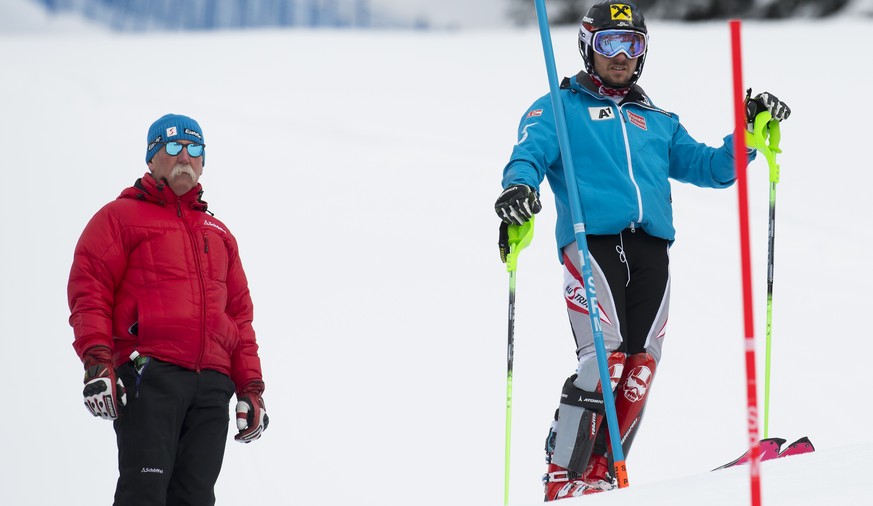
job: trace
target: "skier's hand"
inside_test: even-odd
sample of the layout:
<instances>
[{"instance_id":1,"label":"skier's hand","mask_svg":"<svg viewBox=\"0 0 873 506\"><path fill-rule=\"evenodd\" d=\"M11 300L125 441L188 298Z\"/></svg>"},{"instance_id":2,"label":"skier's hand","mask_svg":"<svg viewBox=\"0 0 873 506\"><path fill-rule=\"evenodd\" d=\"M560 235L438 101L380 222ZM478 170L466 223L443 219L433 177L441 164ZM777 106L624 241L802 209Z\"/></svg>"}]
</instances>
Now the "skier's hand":
<instances>
[{"instance_id":1,"label":"skier's hand","mask_svg":"<svg viewBox=\"0 0 873 506\"><path fill-rule=\"evenodd\" d=\"M264 430L268 427L269 422L269 418L266 413L265 405L261 396L264 389L264 383L261 381L252 381L245 386L242 390L237 393L236 419L239 432L234 438L237 442L248 443L259 438Z\"/></svg>"},{"instance_id":2,"label":"skier's hand","mask_svg":"<svg viewBox=\"0 0 873 506\"><path fill-rule=\"evenodd\" d=\"M780 122L788 118L791 112L790 108L783 102L774 95L768 92L759 93L753 99L751 96L751 88L748 88L745 100L745 108L747 124L747 128L750 132L754 132L754 122L757 115L764 111L768 111L771 115L772 119Z\"/></svg>"},{"instance_id":3,"label":"skier's hand","mask_svg":"<svg viewBox=\"0 0 873 506\"><path fill-rule=\"evenodd\" d=\"M536 191L524 184L509 186L499 196L495 204L495 210L498 216L507 224L512 224L521 225L530 220L533 214L537 214L542 208Z\"/></svg>"},{"instance_id":4,"label":"skier's hand","mask_svg":"<svg viewBox=\"0 0 873 506\"><path fill-rule=\"evenodd\" d=\"M105 346L96 346L86 351L83 362L85 369L83 394L85 406L93 416L111 420L118 418L119 412L119 407L126 404L126 389L121 379L117 378L111 359L111 349Z\"/></svg>"}]
</instances>

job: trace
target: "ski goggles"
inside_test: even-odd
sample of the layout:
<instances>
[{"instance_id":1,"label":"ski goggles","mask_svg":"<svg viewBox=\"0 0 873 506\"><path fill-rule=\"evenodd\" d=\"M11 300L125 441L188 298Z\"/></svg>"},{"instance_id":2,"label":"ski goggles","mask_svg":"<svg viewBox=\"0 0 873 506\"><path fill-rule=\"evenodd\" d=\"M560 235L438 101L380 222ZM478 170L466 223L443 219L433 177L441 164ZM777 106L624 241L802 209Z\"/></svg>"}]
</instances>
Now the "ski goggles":
<instances>
[{"instance_id":1,"label":"ski goggles","mask_svg":"<svg viewBox=\"0 0 873 506\"><path fill-rule=\"evenodd\" d=\"M204 144L192 143L185 145L174 141L164 143L166 152L169 156L176 156L180 154L183 148L187 149L188 155L195 158L202 156L205 146Z\"/></svg>"},{"instance_id":2,"label":"ski goggles","mask_svg":"<svg viewBox=\"0 0 873 506\"><path fill-rule=\"evenodd\" d=\"M594 33L592 41L592 47L594 51L606 57L611 58L616 56L622 52L629 58L634 59L640 57L645 53L647 46L647 35L633 30L611 29L609 30L602 30Z\"/></svg>"}]
</instances>

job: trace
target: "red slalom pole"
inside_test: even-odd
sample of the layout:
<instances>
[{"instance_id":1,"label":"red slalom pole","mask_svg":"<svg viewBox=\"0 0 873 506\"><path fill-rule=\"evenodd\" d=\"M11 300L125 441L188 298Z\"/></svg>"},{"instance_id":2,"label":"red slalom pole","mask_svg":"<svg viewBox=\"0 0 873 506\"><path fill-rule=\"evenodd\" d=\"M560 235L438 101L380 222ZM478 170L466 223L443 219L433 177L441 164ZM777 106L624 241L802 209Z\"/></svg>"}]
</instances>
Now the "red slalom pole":
<instances>
[{"instance_id":1,"label":"red slalom pole","mask_svg":"<svg viewBox=\"0 0 873 506\"><path fill-rule=\"evenodd\" d=\"M732 99L734 103L735 127L733 140L735 164L738 187L743 297L745 358L746 376L749 449L749 462L752 506L761 506L760 467L760 455L756 382L755 340L754 335L750 241L749 224L746 137L746 124L743 87L740 20L730 20L733 73L733 82Z\"/></svg>"}]
</instances>

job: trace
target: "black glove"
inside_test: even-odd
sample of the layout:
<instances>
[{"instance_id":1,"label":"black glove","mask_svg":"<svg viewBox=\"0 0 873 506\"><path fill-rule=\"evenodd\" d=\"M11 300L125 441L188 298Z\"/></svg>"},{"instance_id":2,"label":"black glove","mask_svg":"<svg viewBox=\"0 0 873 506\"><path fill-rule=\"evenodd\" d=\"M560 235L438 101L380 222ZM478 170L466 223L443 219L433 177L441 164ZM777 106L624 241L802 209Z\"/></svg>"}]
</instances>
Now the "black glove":
<instances>
[{"instance_id":1,"label":"black glove","mask_svg":"<svg viewBox=\"0 0 873 506\"><path fill-rule=\"evenodd\" d=\"M748 88L745 103L747 127L751 133L754 129L754 122L757 115L764 111L768 111L773 119L780 122L786 119L790 116L791 110L785 103L781 101L774 95L768 92L760 93L751 99L751 88Z\"/></svg>"},{"instance_id":2,"label":"black glove","mask_svg":"<svg viewBox=\"0 0 873 506\"><path fill-rule=\"evenodd\" d=\"M118 416L119 412L118 408L126 404L126 390L121 380L117 377L111 361L112 350L105 346L95 346L86 351L83 361L85 369L83 396L86 407L94 416L114 421Z\"/></svg>"},{"instance_id":3,"label":"black glove","mask_svg":"<svg viewBox=\"0 0 873 506\"><path fill-rule=\"evenodd\" d=\"M530 220L533 214L537 214L542 208L537 193L530 187L523 184L509 186L499 196L495 204L495 210L499 217L507 224L512 224L521 225Z\"/></svg>"},{"instance_id":4,"label":"black glove","mask_svg":"<svg viewBox=\"0 0 873 506\"><path fill-rule=\"evenodd\" d=\"M237 392L237 396L238 402L236 407L237 425L239 432L234 438L237 442L248 443L258 439L267 428L269 423L269 417L267 416L264 402L261 396L264 390L264 382L255 380L248 383L241 391Z\"/></svg>"}]
</instances>

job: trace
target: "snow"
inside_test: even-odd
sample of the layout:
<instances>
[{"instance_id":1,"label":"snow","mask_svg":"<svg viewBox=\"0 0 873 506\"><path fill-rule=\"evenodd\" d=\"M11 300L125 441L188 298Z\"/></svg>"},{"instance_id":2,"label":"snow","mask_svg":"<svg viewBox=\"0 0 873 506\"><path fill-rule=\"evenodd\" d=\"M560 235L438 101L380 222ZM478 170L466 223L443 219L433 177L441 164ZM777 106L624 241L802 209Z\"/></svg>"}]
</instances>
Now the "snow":
<instances>
[{"instance_id":1,"label":"snow","mask_svg":"<svg viewBox=\"0 0 873 506\"><path fill-rule=\"evenodd\" d=\"M97 29L53 30L35 21L31 30L0 30L0 150L5 183L0 188L0 332L5 344L0 380L7 388L0 479L0 504L23 505L109 503L116 476L114 435L109 423L87 416L81 402L81 366L70 345L66 285L74 244L91 215L144 172L145 133L150 122L168 111L192 115L205 129L210 158L204 175L205 199L239 239L254 299L272 425L261 440L248 446L230 442L216 493L220 504L397 505L498 504L503 492L507 275L497 256L497 220L491 209L522 112L548 88L536 29L484 29L448 33L320 31L120 35ZM873 88L873 77L860 52L824 50L818 33L840 33L841 48L864 47L871 22L845 19L744 24L745 82L788 101L794 112L783 128L782 177L778 187L770 436L812 438L818 452L762 464L764 505L871 504L873 494L860 478L873 471L866 351L871 332L863 326L872 301L865 205L873 177L866 151L872 103L854 92ZM748 502L748 468L708 472L747 450L736 189L706 190L673 183L678 240L672 250L673 301L666 345L643 425L627 461L632 488L574 501L589 504L737 505ZM554 201L547 190L534 241L519 263L513 409L511 504L541 502L542 445L562 384L576 364L561 295L562 274L554 255ZM731 128L729 37L725 22L688 25L651 22L651 52L641 83L661 107L676 111L695 138L717 145ZM749 168L759 383L763 378L768 183L763 158ZM553 30L559 72L570 75L580 67L573 29Z\"/></svg>"}]
</instances>

